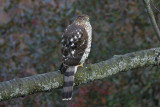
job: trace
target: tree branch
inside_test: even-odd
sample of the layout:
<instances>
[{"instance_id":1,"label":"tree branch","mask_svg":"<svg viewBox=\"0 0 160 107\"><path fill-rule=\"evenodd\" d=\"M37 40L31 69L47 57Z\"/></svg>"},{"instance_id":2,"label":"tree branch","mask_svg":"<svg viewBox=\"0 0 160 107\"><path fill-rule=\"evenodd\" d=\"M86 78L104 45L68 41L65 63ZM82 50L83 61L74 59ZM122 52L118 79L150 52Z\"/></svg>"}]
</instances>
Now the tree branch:
<instances>
[{"instance_id":1,"label":"tree branch","mask_svg":"<svg viewBox=\"0 0 160 107\"><path fill-rule=\"evenodd\" d=\"M151 22L156 33L158 39L160 42L160 31L156 22L153 11L152 10L150 4L150 0L144 0L145 5L147 9Z\"/></svg>"},{"instance_id":2,"label":"tree branch","mask_svg":"<svg viewBox=\"0 0 160 107\"><path fill-rule=\"evenodd\" d=\"M89 64L84 67L79 69L75 76L75 85L79 85L80 84L85 83L98 79L106 78L107 77L117 73L121 71L126 71L128 70L151 65L158 65L160 61L160 57L158 56L155 61L155 57L160 53L160 48L152 48L154 49L150 49L136 52L130 53L123 55L116 55L112 58L108 60L104 61L94 64ZM57 71L58 72L51 72L43 74L34 75L29 77L21 78L17 78L9 81L1 82L0 85L0 101L1 101L17 97L25 96L31 94L39 92L49 91L54 89L57 88L61 88L63 83L63 75L59 74L61 73Z\"/></svg>"}]
</instances>

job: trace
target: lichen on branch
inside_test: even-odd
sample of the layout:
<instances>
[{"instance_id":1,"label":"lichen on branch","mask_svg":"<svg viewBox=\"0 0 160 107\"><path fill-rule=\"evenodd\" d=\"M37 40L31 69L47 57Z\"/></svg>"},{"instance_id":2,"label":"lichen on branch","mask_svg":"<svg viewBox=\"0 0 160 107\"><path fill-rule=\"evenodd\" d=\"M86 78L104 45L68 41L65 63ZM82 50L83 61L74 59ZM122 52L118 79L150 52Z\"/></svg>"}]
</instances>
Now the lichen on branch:
<instances>
[{"instance_id":1,"label":"lichen on branch","mask_svg":"<svg viewBox=\"0 0 160 107\"><path fill-rule=\"evenodd\" d=\"M123 55L116 55L112 58L108 60L93 64L88 64L84 67L83 68L79 68L77 73L75 75L75 85L77 85L99 79L107 78L107 77L122 71L125 71L141 67L145 67L151 65L158 65L160 62L160 57L158 56L157 56L160 52L160 47L156 48L145 50L134 52ZM0 101L7 100L13 98L20 97L39 92L50 91L57 88L61 88L63 84L63 75L58 71L56 72L51 72L42 74L34 75L29 77L21 78L16 78L12 80L3 82L0 83ZM157 58L157 60L154 59Z\"/></svg>"}]
</instances>

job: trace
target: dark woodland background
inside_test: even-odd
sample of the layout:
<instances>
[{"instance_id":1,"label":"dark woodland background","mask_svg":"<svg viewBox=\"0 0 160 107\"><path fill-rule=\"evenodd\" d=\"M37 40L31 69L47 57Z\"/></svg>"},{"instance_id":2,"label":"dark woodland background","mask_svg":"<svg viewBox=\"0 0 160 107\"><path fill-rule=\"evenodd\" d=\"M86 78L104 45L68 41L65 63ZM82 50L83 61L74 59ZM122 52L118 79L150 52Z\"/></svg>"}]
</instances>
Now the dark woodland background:
<instances>
[{"instance_id":1,"label":"dark woodland background","mask_svg":"<svg viewBox=\"0 0 160 107\"><path fill-rule=\"evenodd\" d=\"M144 5L143 0L0 0L0 82L32 75L54 71L58 71L61 61L61 57L60 44L61 36L65 28L72 22L76 15L81 13L88 14L91 20L91 24L93 28L93 39L91 52L86 63L94 63L109 59L114 55L123 54L136 51L160 46L159 42L152 27ZM113 107L156 107L160 106L160 68L151 66L150 67L137 69L123 72L102 80L97 80L93 82L76 87L74 90L73 100L67 103L61 102L61 89L57 89L50 92L41 93L27 96L23 98L12 99L8 101L4 101L0 103L0 106L29 107L37 107L41 106L44 107L57 106L80 107L104 106ZM160 12L156 9L160 9L160 1L156 0L153 0L152 6L157 22L160 28Z\"/></svg>"}]
</instances>

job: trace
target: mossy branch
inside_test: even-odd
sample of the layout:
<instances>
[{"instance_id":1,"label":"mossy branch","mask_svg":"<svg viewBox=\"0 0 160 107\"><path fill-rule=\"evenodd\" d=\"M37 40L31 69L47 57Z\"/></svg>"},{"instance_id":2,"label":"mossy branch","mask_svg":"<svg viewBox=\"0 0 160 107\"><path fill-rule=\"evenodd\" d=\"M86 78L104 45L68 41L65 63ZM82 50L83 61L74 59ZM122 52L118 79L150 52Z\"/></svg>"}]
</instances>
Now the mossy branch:
<instances>
[{"instance_id":1,"label":"mossy branch","mask_svg":"<svg viewBox=\"0 0 160 107\"><path fill-rule=\"evenodd\" d=\"M160 48L152 48L154 49L150 49L136 52L129 53L124 55L116 55L112 58L108 60L93 64L87 64L85 67L78 69L78 71L75 76L75 85L79 85L80 84L85 83L98 79L106 78L107 77L122 71L126 71L128 70L151 65L158 65L160 61L160 57L155 58L160 52ZM51 72L42 74L34 75L29 77L21 78L17 78L9 81L1 82L0 85L0 101L1 101L17 97L26 96L34 93L48 91L52 90L56 88L61 88L63 83L63 75L59 74L61 73L57 71L58 72Z\"/></svg>"},{"instance_id":2,"label":"mossy branch","mask_svg":"<svg viewBox=\"0 0 160 107\"><path fill-rule=\"evenodd\" d=\"M151 1L149 0L144 0L145 5L147 9L151 22L156 33L158 39L160 42L160 31L156 22L155 17L150 5Z\"/></svg>"}]
</instances>

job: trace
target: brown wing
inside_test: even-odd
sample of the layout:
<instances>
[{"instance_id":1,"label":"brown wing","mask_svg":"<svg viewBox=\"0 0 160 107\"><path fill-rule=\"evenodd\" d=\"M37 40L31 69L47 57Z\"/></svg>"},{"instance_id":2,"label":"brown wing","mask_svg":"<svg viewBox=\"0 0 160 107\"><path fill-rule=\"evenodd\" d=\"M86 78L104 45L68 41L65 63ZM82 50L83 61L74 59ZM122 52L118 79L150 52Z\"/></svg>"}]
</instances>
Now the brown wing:
<instances>
[{"instance_id":1,"label":"brown wing","mask_svg":"<svg viewBox=\"0 0 160 107\"><path fill-rule=\"evenodd\" d=\"M86 48L87 48L87 44L88 38L86 30L83 27L76 25L73 24L69 26L66 30L62 37L62 46L61 48L63 56L63 64L70 66L80 65L80 61L84 53Z\"/></svg>"}]
</instances>

